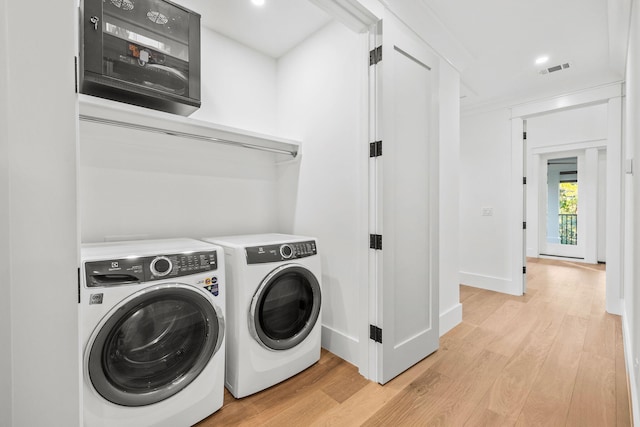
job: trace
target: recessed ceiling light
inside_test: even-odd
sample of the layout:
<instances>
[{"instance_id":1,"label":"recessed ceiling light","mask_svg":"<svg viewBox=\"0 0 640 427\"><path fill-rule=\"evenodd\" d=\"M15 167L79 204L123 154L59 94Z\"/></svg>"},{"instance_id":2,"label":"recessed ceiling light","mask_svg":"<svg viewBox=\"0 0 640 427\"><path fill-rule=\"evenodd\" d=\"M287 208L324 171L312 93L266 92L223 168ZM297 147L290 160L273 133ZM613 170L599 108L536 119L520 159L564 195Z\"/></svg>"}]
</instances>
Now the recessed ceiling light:
<instances>
[{"instance_id":1,"label":"recessed ceiling light","mask_svg":"<svg viewBox=\"0 0 640 427\"><path fill-rule=\"evenodd\" d=\"M252 3L257 6L263 6L265 4L265 0L252 0Z\"/></svg>"},{"instance_id":2,"label":"recessed ceiling light","mask_svg":"<svg viewBox=\"0 0 640 427\"><path fill-rule=\"evenodd\" d=\"M540 56L535 60L535 64L538 65L545 63L549 60L549 57L547 56Z\"/></svg>"}]
</instances>

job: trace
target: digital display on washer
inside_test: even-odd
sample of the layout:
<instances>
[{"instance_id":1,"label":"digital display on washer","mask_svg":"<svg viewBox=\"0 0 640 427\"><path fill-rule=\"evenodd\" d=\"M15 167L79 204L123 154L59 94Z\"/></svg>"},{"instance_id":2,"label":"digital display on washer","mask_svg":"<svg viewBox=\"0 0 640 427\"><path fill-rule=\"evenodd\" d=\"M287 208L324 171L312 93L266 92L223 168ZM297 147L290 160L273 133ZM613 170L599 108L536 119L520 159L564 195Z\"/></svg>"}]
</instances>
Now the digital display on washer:
<instances>
[{"instance_id":1,"label":"digital display on washer","mask_svg":"<svg viewBox=\"0 0 640 427\"><path fill-rule=\"evenodd\" d=\"M302 258L318 254L317 253L316 241L309 241L269 245L265 245L250 247L246 247L247 264L255 264L266 263L290 260Z\"/></svg>"},{"instance_id":2,"label":"digital display on washer","mask_svg":"<svg viewBox=\"0 0 640 427\"><path fill-rule=\"evenodd\" d=\"M87 287L98 287L113 286L179 277L218 269L217 251L213 250L197 252L159 255L145 257L116 259L87 262L85 266Z\"/></svg>"}]
</instances>

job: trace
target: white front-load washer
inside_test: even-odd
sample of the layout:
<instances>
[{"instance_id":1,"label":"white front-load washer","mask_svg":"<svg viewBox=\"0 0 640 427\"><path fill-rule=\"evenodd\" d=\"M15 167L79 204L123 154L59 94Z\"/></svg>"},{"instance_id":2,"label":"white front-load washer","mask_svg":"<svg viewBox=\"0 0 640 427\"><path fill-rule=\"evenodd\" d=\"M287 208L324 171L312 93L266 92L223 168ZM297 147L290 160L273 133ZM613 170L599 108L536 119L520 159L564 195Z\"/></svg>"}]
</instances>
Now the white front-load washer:
<instances>
[{"instance_id":1,"label":"white front-load washer","mask_svg":"<svg viewBox=\"0 0 640 427\"><path fill-rule=\"evenodd\" d=\"M82 378L83 424L88 427L127 426L190 426L218 410L223 405L225 355L225 275L223 249L192 238L81 245L79 326L83 373Z\"/></svg>"},{"instance_id":2,"label":"white front-load washer","mask_svg":"<svg viewBox=\"0 0 640 427\"><path fill-rule=\"evenodd\" d=\"M315 238L278 234L264 234L210 238L202 239L224 247L227 279L227 352L225 385L237 399L265 389L291 377L319 361L321 344L321 264Z\"/></svg>"}]
</instances>

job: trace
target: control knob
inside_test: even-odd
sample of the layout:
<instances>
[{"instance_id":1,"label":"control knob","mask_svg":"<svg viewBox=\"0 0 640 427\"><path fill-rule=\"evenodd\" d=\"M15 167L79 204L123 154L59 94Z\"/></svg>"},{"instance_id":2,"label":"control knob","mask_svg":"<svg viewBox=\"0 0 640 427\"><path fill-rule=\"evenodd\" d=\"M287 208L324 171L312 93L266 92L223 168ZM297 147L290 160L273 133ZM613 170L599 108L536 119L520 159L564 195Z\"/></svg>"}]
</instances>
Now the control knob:
<instances>
[{"instance_id":1,"label":"control knob","mask_svg":"<svg viewBox=\"0 0 640 427\"><path fill-rule=\"evenodd\" d=\"M282 257L286 259L290 259L293 256L294 252L291 246L287 244L284 244L280 246L280 253Z\"/></svg>"},{"instance_id":2,"label":"control knob","mask_svg":"<svg viewBox=\"0 0 640 427\"><path fill-rule=\"evenodd\" d=\"M169 274L172 270L172 263L170 259L164 256L160 256L155 258L151 261L150 267L151 271L154 275L159 277L163 277Z\"/></svg>"}]
</instances>

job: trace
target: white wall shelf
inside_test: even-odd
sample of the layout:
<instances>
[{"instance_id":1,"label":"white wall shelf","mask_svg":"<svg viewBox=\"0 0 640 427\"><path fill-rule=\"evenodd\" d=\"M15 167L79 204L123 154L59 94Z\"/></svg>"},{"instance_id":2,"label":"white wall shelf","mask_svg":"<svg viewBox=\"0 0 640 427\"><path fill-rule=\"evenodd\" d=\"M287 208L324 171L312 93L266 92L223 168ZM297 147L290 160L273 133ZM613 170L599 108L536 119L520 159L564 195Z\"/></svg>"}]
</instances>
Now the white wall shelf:
<instances>
[{"instance_id":1,"label":"white wall shelf","mask_svg":"<svg viewBox=\"0 0 640 427\"><path fill-rule=\"evenodd\" d=\"M159 133L187 138L195 139L290 155L295 158L298 154L300 149L300 142L199 120L117 102L82 94L79 94L79 118L83 121L128 128L148 132Z\"/></svg>"}]
</instances>

